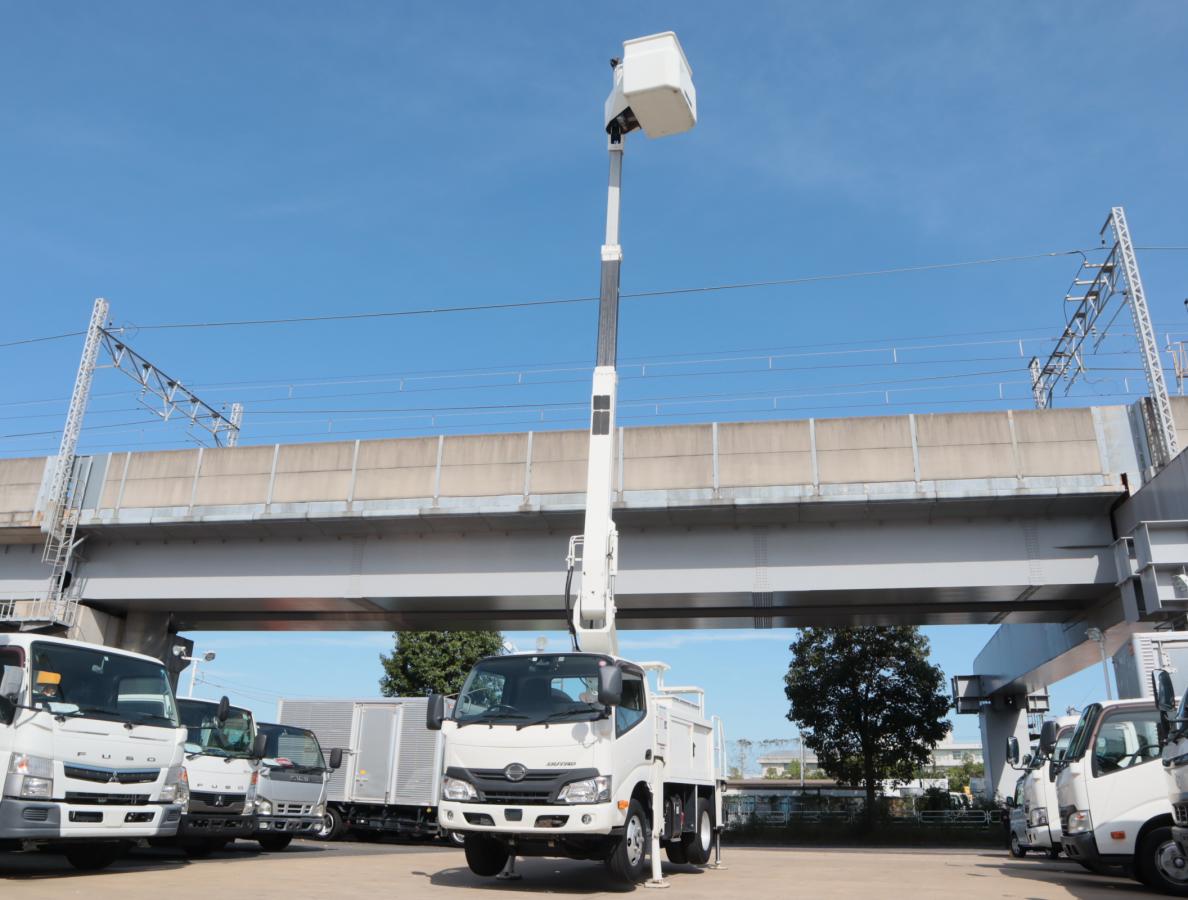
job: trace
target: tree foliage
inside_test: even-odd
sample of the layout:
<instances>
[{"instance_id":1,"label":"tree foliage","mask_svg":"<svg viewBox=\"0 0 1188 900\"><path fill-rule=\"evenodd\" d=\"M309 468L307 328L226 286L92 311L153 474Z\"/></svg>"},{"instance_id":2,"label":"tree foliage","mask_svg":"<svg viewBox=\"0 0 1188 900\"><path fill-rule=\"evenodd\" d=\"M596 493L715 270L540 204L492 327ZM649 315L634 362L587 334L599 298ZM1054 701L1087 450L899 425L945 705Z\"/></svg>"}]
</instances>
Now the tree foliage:
<instances>
[{"instance_id":1,"label":"tree foliage","mask_svg":"<svg viewBox=\"0 0 1188 900\"><path fill-rule=\"evenodd\" d=\"M421 696L432 691L449 694L459 691L469 671L479 659L503 653L503 638L501 633L488 631L420 631L395 633L396 646L391 654L381 654L380 658L384 671L379 683L383 696Z\"/></svg>"},{"instance_id":2,"label":"tree foliage","mask_svg":"<svg viewBox=\"0 0 1188 900\"><path fill-rule=\"evenodd\" d=\"M881 780L910 780L930 759L930 752L951 728L945 717L950 706L941 669L928 662L928 641L915 627L863 627L847 628L805 628L791 648L792 658L785 680L785 693L792 706L787 717L799 726L807 747L815 751L820 768L841 783L865 786L867 815L873 815L876 789Z\"/></svg>"}]
</instances>

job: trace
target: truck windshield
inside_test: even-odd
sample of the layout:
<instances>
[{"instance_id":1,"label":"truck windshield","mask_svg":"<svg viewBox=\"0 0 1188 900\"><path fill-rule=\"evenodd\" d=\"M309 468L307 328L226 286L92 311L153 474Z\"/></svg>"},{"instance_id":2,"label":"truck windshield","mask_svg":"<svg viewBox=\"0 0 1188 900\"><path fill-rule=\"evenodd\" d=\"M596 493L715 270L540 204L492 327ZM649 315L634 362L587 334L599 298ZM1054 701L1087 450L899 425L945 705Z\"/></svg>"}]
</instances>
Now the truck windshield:
<instances>
[{"instance_id":1,"label":"truck windshield","mask_svg":"<svg viewBox=\"0 0 1188 900\"><path fill-rule=\"evenodd\" d=\"M597 702L598 670L609 662L599 656L575 654L496 657L480 661L470 673L455 704L454 719L461 725L477 722L523 726L548 722L596 718L606 713Z\"/></svg>"},{"instance_id":2,"label":"truck windshield","mask_svg":"<svg viewBox=\"0 0 1188 900\"><path fill-rule=\"evenodd\" d=\"M221 723L216 720L217 704L211 702L180 699L178 703L181 722L187 729L187 742L200 746L205 754L218 756L249 757L254 731L252 713L242 708L230 707L227 718Z\"/></svg>"},{"instance_id":3,"label":"truck windshield","mask_svg":"<svg viewBox=\"0 0 1188 900\"><path fill-rule=\"evenodd\" d=\"M166 671L160 663L105 650L39 641L32 643L30 657L31 705L58 715L173 728L178 727L178 713Z\"/></svg>"},{"instance_id":4,"label":"truck windshield","mask_svg":"<svg viewBox=\"0 0 1188 900\"><path fill-rule=\"evenodd\" d=\"M292 767L307 771L326 771L325 758L316 737L311 731L290 726L261 723L258 731L267 737L264 764L276 767Z\"/></svg>"},{"instance_id":5,"label":"truck windshield","mask_svg":"<svg viewBox=\"0 0 1188 900\"><path fill-rule=\"evenodd\" d=\"M1090 738L1102 714L1102 706L1098 704L1090 704L1083 712L1072 735L1066 752L1061 762L1066 763L1082 759L1089 745Z\"/></svg>"}]
</instances>

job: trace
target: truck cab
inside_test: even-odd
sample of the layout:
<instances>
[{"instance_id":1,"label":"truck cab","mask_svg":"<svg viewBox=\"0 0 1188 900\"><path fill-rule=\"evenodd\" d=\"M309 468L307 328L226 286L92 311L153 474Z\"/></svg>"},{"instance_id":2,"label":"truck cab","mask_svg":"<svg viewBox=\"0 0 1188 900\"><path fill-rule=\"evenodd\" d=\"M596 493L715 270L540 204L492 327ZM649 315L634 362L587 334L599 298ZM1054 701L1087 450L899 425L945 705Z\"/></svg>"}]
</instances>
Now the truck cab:
<instances>
[{"instance_id":1,"label":"truck cab","mask_svg":"<svg viewBox=\"0 0 1188 900\"><path fill-rule=\"evenodd\" d=\"M1029 757L1024 757L1022 763L1023 773L1019 781L1016 802L1012 814L1012 825L1018 821L1018 828L1012 827L1011 853L1020 857L1029 852L1044 852L1054 859L1061 851L1061 837L1059 810L1055 783L1056 773L1071 741L1078 719L1069 715L1043 723L1055 735L1053 749L1046 755L1039 745ZM1013 745L1008 755L1017 763L1017 750Z\"/></svg>"},{"instance_id":2,"label":"truck cab","mask_svg":"<svg viewBox=\"0 0 1188 900\"><path fill-rule=\"evenodd\" d=\"M225 696L218 702L188 698L178 699L180 719L186 729L185 766L189 790L189 804L178 831L176 843L192 856L204 856L238 838L252 837L256 830L253 788L260 758L263 754L263 738L259 737L254 718L248 709L232 706Z\"/></svg>"},{"instance_id":3,"label":"truck cab","mask_svg":"<svg viewBox=\"0 0 1188 900\"><path fill-rule=\"evenodd\" d=\"M329 761L325 757L315 734L311 731L297 726L260 723L258 729L264 740L263 755L254 780L255 837L265 851L274 852L284 850L295 836L316 836L321 832L326 809L326 790L331 770L340 768L342 755L341 749L332 750Z\"/></svg>"},{"instance_id":4,"label":"truck cab","mask_svg":"<svg viewBox=\"0 0 1188 900\"><path fill-rule=\"evenodd\" d=\"M662 843L670 860L704 865L709 859L715 833L722 821L721 801L723 744L720 723L706 718L699 689L663 687L663 664L638 664L605 654L576 652L508 655L481 660L470 673L448 719L441 695L430 697L426 723L444 736L442 796L437 815L442 830L464 833L467 863L475 874L498 875L515 856L554 856L603 861L622 880L633 882L643 878L650 842L653 855ZM649 684L649 669L658 685Z\"/></svg>"},{"instance_id":5,"label":"truck cab","mask_svg":"<svg viewBox=\"0 0 1188 900\"><path fill-rule=\"evenodd\" d=\"M184 807L182 731L168 673L159 660L102 646L39 635L0 633L0 771L5 779L0 804L0 849L39 848L63 853L77 869L97 869L108 865L137 839L166 837L176 833Z\"/></svg>"},{"instance_id":6,"label":"truck cab","mask_svg":"<svg viewBox=\"0 0 1188 900\"><path fill-rule=\"evenodd\" d=\"M1084 708L1056 777L1062 848L1070 859L1093 871L1124 870L1152 888L1178 896L1188 896L1188 864L1172 837L1172 811L1162 765L1159 714L1151 700L1095 702Z\"/></svg>"}]
</instances>

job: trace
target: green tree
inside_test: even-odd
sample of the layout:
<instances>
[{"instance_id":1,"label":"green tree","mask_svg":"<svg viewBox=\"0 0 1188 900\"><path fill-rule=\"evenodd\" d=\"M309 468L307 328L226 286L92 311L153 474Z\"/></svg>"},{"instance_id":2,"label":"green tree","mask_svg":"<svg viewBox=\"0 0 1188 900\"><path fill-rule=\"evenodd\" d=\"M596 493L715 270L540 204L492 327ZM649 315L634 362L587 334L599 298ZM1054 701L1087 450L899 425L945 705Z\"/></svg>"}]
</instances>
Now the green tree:
<instances>
[{"instance_id":1,"label":"green tree","mask_svg":"<svg viewBox=\"0 0 1188 900\"><path fill-rule=\"evenodd\" d=\"M908 780L930 760L930 752L951 728L945 717L950 706L941 669L928 662L929 641L913 626L881 627L866 626L850 628L804 628L791 648L792 658L785 680L785 693L792 706L787 717L799 726L806 745L816 753L819 767L839 782L865 787L867 823L873 820L877 787L882 780Z\"/></svg>"},{"instance_id":2,"label":"green tree","mask_svg":"<svg viewBox=\"0 0 1188 900\"><path fill-rule=\"evenodd\" d=\"M962 761L959 766L950 770L946 773L949 780L949 791L963 792L966 787L970 785L972 778L984 776L984 763L975 762L970 754L966 753L962 757Z\"/></svg>"},{"instance_id":3,"label":"green tree","mask_svg":"<svg viewBox=\"0 0 1188 900\"><path fill-rule=\"evenodd\" d=\"M449 694L457 693L473 665L481 658L503 653L503 638L500 632L482 631L419 631L395 633L396 646L391 654L380 654L380 660L384 671L379 683L383 696L421 696L433 691Z\"/></svg>"}]
</instances>

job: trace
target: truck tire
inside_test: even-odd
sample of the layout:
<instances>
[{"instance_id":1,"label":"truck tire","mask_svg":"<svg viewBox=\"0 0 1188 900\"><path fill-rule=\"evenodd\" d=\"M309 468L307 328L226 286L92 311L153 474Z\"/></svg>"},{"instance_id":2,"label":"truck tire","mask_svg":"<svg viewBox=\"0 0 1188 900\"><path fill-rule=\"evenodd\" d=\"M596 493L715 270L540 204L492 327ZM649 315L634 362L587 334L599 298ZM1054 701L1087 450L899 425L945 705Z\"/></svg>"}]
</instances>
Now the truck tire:
<instances>
[{"instance_id":1,"label":"truck tire","mask_svg":"<svg viewBox=\"0 0 1188 900\"><path fill-rule=\"evenodd\" d=\"M638 883L645 875L648 859L648 850L649 837L646 814L639 801L633 799L628 807L623 835L614 846L606 861L607 868L618 880L632 884Z\"/></svg>"},{"instance_id":2,"label":"truck tire","mask_svg":"<svg viewBox=\"0 0 1188 900\"><path fill-rule=\"evenodd\" d=\"M1175 896L1188 897L1188 862L1173 840L1170 826L1160 826L1149 831L1144 837L1136 851L1136 874L1139 880L1151 889Z\"/></svg>"},{"instance_id":3,"label":"truck tire","mask_svg":"<svg viewBox=\"0 0 1188 900\"><path fill-rule=\"evenodd\" d=\"M127 852L128 844L124 842L101 842L97 843L88 843L70 844L62 847L62 853L73 868L80 871L99 871L108 867Z\"/></svg>"},{"instance_id":4,"label":"truck tire","mask_svg":"<svg viewBox=\"0 0 1188 900\"><path fill-rule=\"evenodd\" d=\"M508 849L497 840L485 834L470 832L465 835L464 851L467 863L472 873L484 877L491 877L499 874L506 865L509 855Z\"/></svg>"},{"instance_id":5,"label":"truck tire","mask_svg":"<svg viewBox=\"0 0 1188 900\"><path fill-rule=\"evenodd\" d=\"M692 833L682 835L682 844L688 862L694 865L705 865L709 861L713 844L713 822L711 813L708 805L704 799L699 797L696 802L695 829Z\"/></svg>"},{"instance_id":6,"label":"truck tire","mask_svg":"<svg viewBox=\"0 0 1188 900\"><path fill-rule=\"evenodd\" d=\"M1017 858L1022 858L1026 856L1027 849L1022 846L1019 840L1018 834L1012 831L1010 837L1009 852L1012 857Z\"/></svg>"},{"instance_id":7,"label":"truck tire","mask_svg":"<svg viewBox=\"0 0 1188 900\"><path fill-rule=\"evenodd\" d=\"M328 806L324 812L322 825L314 835L318 840L333 841L340 839L346 830L346 823L341 813L336 807Z\"/></svg>"},{"instance_id":8,"label":"truck tire","mask_svg":"<svg viewBox=\"0 0 1188 900\"><path fill-rule=\"evenodd\" d=\"M678 841L665 844L665 850L668 860L675 864L686 864L688 861L684 844Z\"/></svg>"},{"instance_id":9,"label":"truck tire","mask_svg":"<svg viewBox=\"0 0 1188 900\"><path fill-rule=\"evenodd\" d=\"M279 852L283 851L289 846L292 841L292 835L265 835L257 838L257 840L263 850L267 852Z\"/></svg>"},{"instance_id":10,"label":"truck tire","mask_svg":"<svg viewBox=\"0 0 1188 900\"><path fill-rule=\"evenodd\" d=\"M1048 858L1054 860L1060 858L1061 850L1059 846L1053 846L1048 849L1047 854Z\"/></svg>"}]
</instances>

